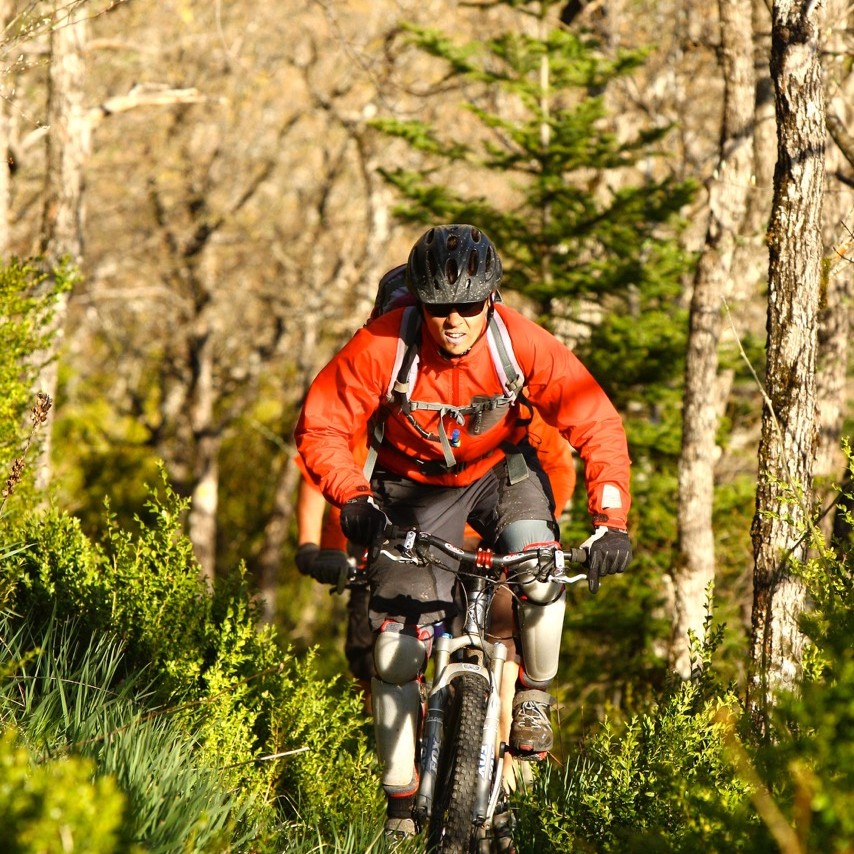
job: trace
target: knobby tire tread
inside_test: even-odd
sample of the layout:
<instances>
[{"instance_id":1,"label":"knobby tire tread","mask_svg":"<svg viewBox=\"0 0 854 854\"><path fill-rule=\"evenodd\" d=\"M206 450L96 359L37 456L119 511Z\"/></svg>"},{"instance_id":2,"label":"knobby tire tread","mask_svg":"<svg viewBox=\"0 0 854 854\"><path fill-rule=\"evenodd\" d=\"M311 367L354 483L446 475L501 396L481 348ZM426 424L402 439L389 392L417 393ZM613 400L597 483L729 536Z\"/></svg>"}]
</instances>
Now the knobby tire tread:
<instances>
[{"instance_id":1,"label":"knobby tire tread","mask_svg":"<svg viewBox=\"0 0 854 854\"><path fill-rule=\"evenodd\" d=\"M475 673L466 673L454 678L454 695L451 712L447 720L438 783L440 787L431 819L430 838L430 850L440 854L470 854L473 836L472 815L475 801L481 743L486 712L488 686L483 677Z\"/></svg>"}]
</instances>

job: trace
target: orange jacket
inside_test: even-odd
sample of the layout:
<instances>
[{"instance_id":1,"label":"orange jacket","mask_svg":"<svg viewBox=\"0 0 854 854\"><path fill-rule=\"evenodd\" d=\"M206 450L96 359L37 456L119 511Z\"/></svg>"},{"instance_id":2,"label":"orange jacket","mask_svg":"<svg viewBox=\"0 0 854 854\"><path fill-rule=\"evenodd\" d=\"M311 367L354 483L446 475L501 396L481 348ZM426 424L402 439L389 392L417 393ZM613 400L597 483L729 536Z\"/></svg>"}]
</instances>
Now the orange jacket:
<instances>
[{"instance_id":1,"label":"orange jacket","mask_svg":"<svg viewBox=\"0 0 854 854\"><path fill-rule=\"evenodd\" d=\"M576 472L573 452L571 447L558 430L544 421L537 410L534 410L533 417L528 427L528 440L536 452L551 485L555 503L555 517L559 518L573 494L576 483Z\"/></svg>"},{"instance_id":2,"label":"orange jacket","mask_svg":"<svg viewBox=\"0 0 854 854\"><path fill-rule=\"evenodd\" d=\"M624 528L629 507L630 462L621 418L597 382L571 351L540 326L503 304L494 306L508 328L515 358L524 376L526 396L547 423L555 426L583 459L589 511L597 522ZM362 431L387 398L399 342L402 309L396 309L363 326L318 375L309 389L295 432L297 448L311 476L331 503L340 506L350 499L370 492L370 486L352 455L350 438ZM385 439L379 451L378 466L420 482L449 486L466 486L483 475L503 457L502 442L518 443L528 431L517 406L512 406L498 424L476 436L461 428L461 443L453 452L458 463L467 464L461 472L425 475L418 463L443 460L441 445L423 436L395 409L385 419ZM484 335L462 358L446 359L422 326L419 368L410 399L467 407L475 396L501 394L501 385ZM416 410L412 415L429 433L437 433L437 412L429 410ZM458 425L448 417L447 432Z\"/></svg>"}]
</instances>

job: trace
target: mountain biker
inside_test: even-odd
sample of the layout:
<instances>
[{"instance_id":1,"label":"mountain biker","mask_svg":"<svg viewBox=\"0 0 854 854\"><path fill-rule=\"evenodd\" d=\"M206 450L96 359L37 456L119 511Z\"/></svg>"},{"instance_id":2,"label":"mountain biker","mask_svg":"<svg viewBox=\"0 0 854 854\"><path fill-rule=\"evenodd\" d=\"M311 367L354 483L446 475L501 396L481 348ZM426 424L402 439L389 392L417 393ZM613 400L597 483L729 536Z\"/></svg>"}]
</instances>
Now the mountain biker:
<instances>
[{"instance_id":1,"label":"mountain biker","mask_svg":"<svg viewBox=\"0 0 854 854\"><path fill-rule=\"evenodd\" d=\"M294 459L301 474L296 503L297 539L296 565L300 573L312 577L319 582L341 589L348 579L351 561L363 562L365 548L348 542L341 529L339 507L329 504L312 481L299 454ZM349 668L362 694L366 712L371 713L371 680L374 675L372 648L373 634L368 616L369 595L367 587L351 584L347 601L347 622L344 651ZM410 304L412 299L405 285L405 265L400 265L387 271L380 279L374 306L367 322L399 306ZM355 463L363 467L367 454L368 437L366 432L349 440Z\"/></svg>"},{"instance_id":2,"label":"mountain biker","mask_svg":"<svg viewBox=\"0 0 854 854\"><path fill-rule=\"evenodd\" d=\"M348 542L340 527L340 509L327 502L309 477L301 458L298 453L294 459L300 473L295 515L297 526L297 552L295 562L300 573L341 591L349 577L352 563L361 564L364 558L364 549ZM371 680L374 675L372 654L373 636L368 617L368 587L349 584L344 652L351 673L362 695L366 712L371 714ZM576 480L572 449L556 429L544 422L538 412L533 411L527 439L537 453L554 495L556 516L560 516L572 497ZM507 671L515 673L518 665L515 636L516 632L511 592L502 586L497 592L492 604L490 643L500 639L507 649ZM369 322L394 308L412 304L415 300L405 285L405 263L389 270L381 277ZM509 731L511 692L502 691L502 720L500 731L504 742ZM367 436L363 435L351 441L354 459L358 465L365 465ZM465 548L477 548L481 542L476 532L467 525L464 537ZM508 764L507 777L509 782L512 769Z\"/></svg>"},{"instance_id":3,"label":"mountain biker","mask_svg":"<svg viewBox=\"0 0 854 854\"><path fill-rule=\"evenodd\" d=\"M420 313L419 348L410 401L388 393L399 346L403 308L387 313L359 330L319 374L309 389L295 432L297 447L310 474L328 500L341 508L341 528L350 540L370 547L382 536L388 523L427 530L450 542L460 542L467 520L489 546L501 552L533 551L531 561L514 583L519 599L521 658L509 745L518 756L541 759L552 747L549 686L557 671L566 593L559 583L538 580L537 547L559 540L551 488L528 438L531 407L559 431L581 457L594 532L587 541L589 586L596 593L601 576L624 571L632 558L628 533L630 463L622 420L602 389L571 351L540 326L497 300L502 265L492 241L474 225L453 224L431 227L411 248L405 278ZM420 700L418 678L426 664L434 635L456 612L453 575L439 566L406 571L373 548L367 570L371 589L370 616L375 636L373 698L376 742L387 800L386 831L404 836L417 832L410 814L418 783L415 767L415 742ZM492 325L505 328L523 379L525 396L510 396L496 370L487 331ZM370 482L351 457L349 438L381 415L385 428Z\"/></svg>"}]
</instances>

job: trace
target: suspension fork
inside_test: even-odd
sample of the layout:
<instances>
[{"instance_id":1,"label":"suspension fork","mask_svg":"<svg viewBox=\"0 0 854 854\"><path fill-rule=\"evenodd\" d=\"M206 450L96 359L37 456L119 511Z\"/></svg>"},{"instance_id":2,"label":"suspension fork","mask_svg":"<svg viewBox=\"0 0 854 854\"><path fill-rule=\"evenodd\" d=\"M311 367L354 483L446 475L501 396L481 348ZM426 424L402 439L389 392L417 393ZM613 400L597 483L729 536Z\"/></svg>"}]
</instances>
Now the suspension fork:
<instances>
[{"instance_id":1,"label":"suspension fork","mask_svg":"<svg viewBox=\"0 0 854 854\"><path fill-rule=\"evenodd\" d=\"M475 806L472 818L475 823L482 823L493 809L496 796L494 781L500 779L497 772L500 759L496 750L500 711L500 692L507 649L503 643L486 644L484 638L495 587L482 578L476 578L468 590L468 607L463 631L458 638L446 633L436 639L433 650L434 680L428 699L422 733L421 780L415 804L415 813L423 819L431 814L444 735L445 712L452 678L463 671L476 671L484 677L488 685L487 707L480 748ZM482 658L488 655L488 666L471 662L451 663L451 655L460 650L477 650Z\"/></svg>"},{"instance_id":2,"label":"suspension fork","mask_svg":"<svg viewBox=\"0 0 854 854\"><path fill-rule=\"evenodd\" d=\"M497 741L501 703L500 696L504 667L507 656L507 648L502 642L495 642L491 648L491 657L489 661L489 679L490 685L479 760L476 796L473 819L475 823L480 824L486 820L494 806L494 789L493 782L500 779L499 769L501 760L497 747Z\"/></svg>"},{"instance_id":3,"label":"suspension fork","mask_svg":"<svg viewBox=\"0 0 854 854\"><path fill-rule=\"evenodd\" d=\"M433 657L434 673L434 683L428 696L426 713L423 725L421 760L421 779L415 803L415 813L423 818L431 815L443 738L445 709L449 688L445 676L450 659L453 637L448 633L444 633L434 641Z\"/></svg>"},{"instance_id":4,"label":"suspension fork","mask_svg":"<svg viewBox=\"0 0 854 854\"><path fill-rule=\"evenodd\" d=\"M488 669L489 691L479 761L474 816L475 823L481 823L487 818L493 793L491 784L497 775L497 765L500 760L496 750L500 711L500 693L507 650L503 643L496 642L489 648ZM495 587L482 576L476 576L468 586L468 605L464 633L477 639L478 644L482 644L489 622L489 608L494 597Z\"/></svg>"}]
</instances>

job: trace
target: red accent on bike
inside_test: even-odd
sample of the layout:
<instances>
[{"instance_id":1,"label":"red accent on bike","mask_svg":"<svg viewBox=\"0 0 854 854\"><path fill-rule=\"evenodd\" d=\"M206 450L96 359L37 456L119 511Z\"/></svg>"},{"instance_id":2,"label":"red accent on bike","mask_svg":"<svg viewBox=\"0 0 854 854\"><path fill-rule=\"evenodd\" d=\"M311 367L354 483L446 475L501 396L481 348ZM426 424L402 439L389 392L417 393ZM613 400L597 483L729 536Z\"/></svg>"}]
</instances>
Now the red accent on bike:
<instances>
[{"instance_id":1,"label":"red accent on bike","mask_svg":"<svg viewBox=\"0 0 854 854\"><path fill-rule=\"evenodd\" d=\"M524 547L523 552L545 548L559 547L561 545L556 541L555 540L539 543L532 543Z\"/></svg>"},{"instance_id":2,"label":"red accent on bike","mask_svg":"<svg viewBox=\"0 0 854 854\"><path fill-rule=\"evenodd\" d=\"M493 553L491 550L487 549L478 548L475 566L485 568L491 568L493 564Z\"/></svg>"}]
</instances>

